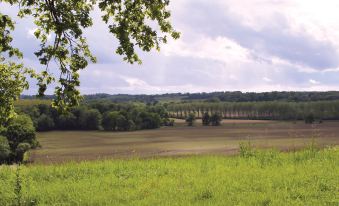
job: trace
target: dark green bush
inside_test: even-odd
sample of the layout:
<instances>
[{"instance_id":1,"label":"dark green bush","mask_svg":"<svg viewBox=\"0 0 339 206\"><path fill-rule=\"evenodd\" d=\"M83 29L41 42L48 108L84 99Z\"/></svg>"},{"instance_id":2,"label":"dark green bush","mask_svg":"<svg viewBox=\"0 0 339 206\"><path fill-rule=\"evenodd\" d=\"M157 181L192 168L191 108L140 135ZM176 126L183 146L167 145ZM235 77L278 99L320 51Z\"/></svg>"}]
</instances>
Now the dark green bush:
<instances>
[{"instance_id":1,"label":"dark green bush","mask_svg":"<svg viewBox=\"0 0 339 206\"><path fill-rule=\"evenodd\" d=\"M166 126L173 127L175 123L175 120L173 119L166 119L166 123L165 121L164 126Z\"/></svg>"},{"instance_id":2,"label":"dark green bush","mask_svg":"<svg viewBox=\"0 0 339 206\"><path fill-rule=\"evenodd\" d=\"M210 125L211 119L210 121L210 116L208 112L207 112L203 114L202 119L202 123L205 127L206 126Z\"/></svg>"},{"instance_id":3,"label":"dark green bush","mask_svg":"<svg viewBox=\"0 0 339 206\"><path fill-rule=\"evenodd\" d=\"M21 162L22 161L23 161L24 154L30 149L31 149L31 145L27 143L20 143L17 147L15 151L16 155L16 160Z\"/></svg>"},{"instance_id":4,"label":"dark green bush","mask_svg":"<svg viewBox=\"0 0 339 206\"><path fill-rule=\"evenodd\" d=\"M29 116L23 115L19 115L18 117L10 121L10 122L5 133L6 138L7 137L10 147L12 151L15 151L17 147L20 143L26 143L30 144L32 148L36 148L38 145L36 140L35 129L33 125L33 123Z\"/></svg>"},{"instance_id":5,"label":"dark green bush","mask_svg":"<svg viewBox=\"0 0 339 206\"><path fill-rule=\"evenodd\" d=\"M39 146L39 144L36 138L35 131L35 127L34 129L33 123L30 117L26 115L20 115L10 120L6 128L2 132L3 136L5 136L8 141L8 145L10 150L10 154L7 160L9 162L14 162L12 161L21 162L26 151L27 151L32 148L35 148ZM5 146L4 148L7 148L6 144L7 145L5 140L2 141Z\"/></svg>"},{"instance_id":6,"label":"dark green bush","mask_svg":"<svg viewBox=\"0 0 339 206\"><path fill-rule=\"evenodd\" d=\"M186 119L186 122L188 126L193 126L196 119L196 118L194 113L190 113Z\"/></svg>"},{"instance_id":7,"label":"dark green bush","mask_svg":"<svg viewBox=\"0 0 339 206\"><path fill-rule=\"evenodd\" d=\"M140 115L141 121L142 121L141 125L141 129L152 129L159 128L161 123L161 117L156 113L142 112Z\"/></svg>"},{"instance_id":8,"label":"dark green bush","mask_svg":"<svg viewBox=\"0 0 339 206\"><path fill-rule=\"evenodd\" d=\"M308 124L313 124L315 122L315 118L313 114L308 114L305 118L305 123Z\"/></svg>"},{"instance_id":9,"label":"dark green bush","mask_svg":"<svg viewBox=\"0 0 339 206\"><path fill-rule=\"evenodd\" d=\"M221 125L222 117L219 113L214 113L210 118L210 119L212 126L219 126Z\"/></svg>"}]
</instances>

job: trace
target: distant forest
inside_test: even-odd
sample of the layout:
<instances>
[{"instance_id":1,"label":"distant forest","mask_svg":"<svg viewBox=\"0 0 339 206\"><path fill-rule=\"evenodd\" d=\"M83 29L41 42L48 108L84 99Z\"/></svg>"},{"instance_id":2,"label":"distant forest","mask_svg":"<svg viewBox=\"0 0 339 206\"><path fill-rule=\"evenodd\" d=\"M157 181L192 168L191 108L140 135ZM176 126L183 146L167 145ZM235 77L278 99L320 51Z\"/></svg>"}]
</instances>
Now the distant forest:
<instances>
[{"instance_id":1,"label":"distant forest","mask_svg":"<svg viewBox=\"0 0 339 206\"><path fill-rule=\"evenodd\" d=\"M98 100L109 100L115 102L127 102L134 101L147 103L162 102L195 101L218 102L263 102L274 101L297 102L324 101L339 100L339 91L317 92L262 92L262 93L233 91L235 92L227 92L195 93L176 93L153 95L138 95L118 94L114 95L106 94L102 94L84 95L85 101ZM22 95L20 99L35 99L35 96ZM48 95L43 98L46 99L51 99L55 96L51 95Z\"/></svg>"},{"instance_id":2,"label":"distant forest","mask_svg":"<svg viewBox=\"0 0 339 206\"><path fill-rule=\"evenodd\" d=\"M253 93L231 92L195 93L179 93L155 95L126 95L122 94L116 95L103 94L85 95L81 106L72 110L75 124L68 123L63 126L63 121L60 121L65 117L49 112L43 112L46 106L40 106L41 102L49 104L49 100L54 96L46 96L44 100L37 100L21 101L23 112L30 115L38 130L46 130L44 124L49 121L39 116L43 114L51 117L53 127L46 127L50 129L64 129L70 125L74 125L70 129L97 129L105 125L105 117L113 119L125 120L127 126L114 126L113 130L135 130L149 128L156 128L162 125L167 125L171 124L169 118L187 119L192 113L197 118L202 118L205 113L210 115L217 114L223 118L228 119L254 119L277 120L306 120L307 118L319 120L339 120L339 92L335 91L330 92L275 92ZM83 118L80 114L90 111L97 114L98 123L90 125L96 125L95 128L78 125ZM151 126L142 125L150 119L156 123ZM26 106L33 106L33 110L44 108L39 112L34 112ZM22 99L34 99L34 96L23 96ZM109 114L106 112L117 112L121 115L116 114ZM49 106L47 111L54 111ZM38 127L40 122L43 127ZM141 121L138 114L141 114ZM102 118L103 125L100 123Z\"/></svg>"},{"instance_id":3,"label":"distant forest","mask_svg":"<svg viewBox=\"0 0 339 206\"><path fill-rule=\"evenodd\" d=\"M174 121L169 119L167 110L161 104L153 105L147 105L143 103L115 103L108 101L93 101L90 103L84 103L79 106L71 108L67 113L60 113L50 105L51 101L22 100L16 103L15 107L18 114L32 120L33 125L37 131L66 130L94 130L117 131L129 131L158 128L161 126L173 126Z\"/></svg>"}]
</instances>

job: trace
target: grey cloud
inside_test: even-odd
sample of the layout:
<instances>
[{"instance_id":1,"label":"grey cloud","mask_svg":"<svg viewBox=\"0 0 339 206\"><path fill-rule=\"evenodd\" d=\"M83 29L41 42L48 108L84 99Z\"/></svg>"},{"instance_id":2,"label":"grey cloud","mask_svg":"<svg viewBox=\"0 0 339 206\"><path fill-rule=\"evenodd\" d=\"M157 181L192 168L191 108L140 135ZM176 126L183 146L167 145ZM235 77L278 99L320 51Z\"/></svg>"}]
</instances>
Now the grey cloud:
<instances>
[{"instance_id":1,"label":"grey cloud","mask_svg":"<svg viewBox=\"0 0 339 206\"><path fill-rule=\"evenodd\" d=\"M252 61L238 62L227 64L223 62L210 59L176 55L166 56L162 53L140 53L143 63L142 65L130 65L122 61L122 57L115 54L114 50L118 44L108 32L106 26L101 22L99 13L94 12L94 27L85 31L92 51L98 58L98 64L91 64L85 71L81 72L81 90L84 94L101 92L118 93L149 93L155 87L154 93L161 91L179 92L194 91L237 90L255 91L262 90L268 84L268 90L275 85L282 85L278 88L300 88L301 90L310 86L309 80L313 79L321 83L321 85L338 86L339 72L326 72L304 73L299 71L292 63L303 65L320 70L326 68L338 67L338 55L334 46L327 42L321 42L305 34L294 34L286 32L290 27L284 16L277 14L272 20L272 24L257 31L240 23L240 19L229 10L224 10L215 1L197 0L191 1L187 0L183 8L173 9L174 26L183 33L183 39L188 48L192 44L199 42L200 37L214 38L220 36L229 38L235 41L240 45L250 50ZM28 61L27 65L36 68L40 67L33 53L39 48L39 43L33 38L27 38L27 30L34 28L34 24L29 19L19 20L15 34L15 45L22 49ZM132 88L125 78L134 78L146 83L146 87ZM275 56L288 61L293 65L272 65L271 56ZM27 93L32 94L36 93L35 81L32 81L32 87ZM272 82L263 81L264 77L270 78ZM192 88L185 87L190 84ZM49 93L53 92L51 87Z\"/></svg>"},{"instance_id":2,"label":"grey cloud","mask_svg":"<svg viewBox=\"0 0 339 206\"><path fill-rule=\"evenodd\" d=\"M288 32L289 26L286 18L280 14L276 14L272 20L272 24L257 31L241 23L235 14L216 3L211 3L211 1L191 1L184 7L188 10L185 10L174 19L178 24L188 26L197 33L203 33L209 37L225 36L232 39L242 46L254 52L256 56L276 56L293 63L302 65L317 69L323 69L337 67L339 64L339 56L335 47L328 42L320 41L306 34L293 34Z\"/></svg>"}]
</instances>

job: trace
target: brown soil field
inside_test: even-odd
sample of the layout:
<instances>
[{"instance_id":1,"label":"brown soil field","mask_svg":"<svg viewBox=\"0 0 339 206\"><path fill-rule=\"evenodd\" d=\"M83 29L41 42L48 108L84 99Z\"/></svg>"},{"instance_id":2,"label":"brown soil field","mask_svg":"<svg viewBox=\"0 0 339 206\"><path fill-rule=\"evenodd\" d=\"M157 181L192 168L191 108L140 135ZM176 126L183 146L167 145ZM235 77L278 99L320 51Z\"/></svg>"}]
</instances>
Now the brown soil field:
<instances>
[{"instance_id":1,"label":"brown soil field","mask_svg":"<svg viewBox=\"0 0 339 206\"><path fill-rule=\"evenodd\" d=\"M205 154L224 154L229 155L237 153L240 142L249 141L256 147L261 148L273 148L281 150L296 150L307 146L313 141L320 147L324 147L339 144L339 121L326 121L321 124L307 125L302 122L260 121L256 120L224 120L221 127L204 127L197 121L196 126L190 127L186 126L183 120L177 120L175 127L166 127L154 130L148 130L129 132L80 131L56 131L52 132L38 133L38 139L43 147L31 152L31 161L34 163L57 163L69 161L78 161L117 158L149 158L165 156L175 156Z\"/></svg>"}]
</instances>

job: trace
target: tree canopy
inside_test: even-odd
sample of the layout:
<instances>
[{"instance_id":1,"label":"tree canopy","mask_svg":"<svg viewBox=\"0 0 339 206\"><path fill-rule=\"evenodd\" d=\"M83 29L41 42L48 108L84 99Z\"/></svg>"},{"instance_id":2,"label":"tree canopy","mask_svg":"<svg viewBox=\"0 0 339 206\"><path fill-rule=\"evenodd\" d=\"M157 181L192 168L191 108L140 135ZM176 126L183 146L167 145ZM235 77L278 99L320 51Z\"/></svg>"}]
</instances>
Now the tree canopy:
<instances>
[{"instance_id":1,"label":"tree canopy","mask_svg":"<svg viewBox=\"0 0 339 206\"><path fill-rule=\"evenodd\" d=\"M31 71L26 70L19 73L22 75L29 74L37 79L39 88L38 94L43 96L49 84L56 81L55 94L55 98L53 102L53 106L60 109L64 109L74 105L78 105L81 98L78 88L80 86L79 75L79 71L86 68L89 62L96 62L96 58L92 54L86 40L86 38L83 34L85 29L93 25L93 20L91 14L97 6L102 13L102 20L108 27L111 34L118 40L119 44L115 52L119 55L123 56L123 60L129 63L142 63L136 51L136 47L144 51L149 52L154 48L159 51L161 43L166 43L169 37L176 39L180 36L179 32L174 30L169 20L171 14L168 8L169 0L60 0L0 0L0 3L6 3L13 6L19 7L18 17L22 18L28 16L32 17L37 28L34 33L35 37L40 41L40 49L34 53L45 68L40 74L35 74ZM9 72L16 72L18 67L23 68L22 64L9 62L14 58L16 63L23 56L19 50L11 45L13 38L10 33L15 29L15 23L12 17L4 13L0 9L0 47L1 69L0 71L1 81L8 82L12 80L13 76L6 74ZM17 90L8 94L2 91L8 91L9 86L0 84L0 99L8 99L7 94L12 99L18 98L23 89L27 88L27 81L20 76ZM52 74L52 67L57 67L59 74ZM5 108L6 111L13 111L12 108ZM49 35L53 40L48 40Z\"/></svg>"}]
</instances>

